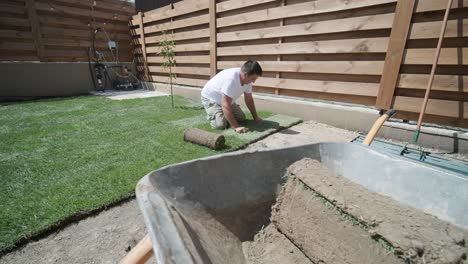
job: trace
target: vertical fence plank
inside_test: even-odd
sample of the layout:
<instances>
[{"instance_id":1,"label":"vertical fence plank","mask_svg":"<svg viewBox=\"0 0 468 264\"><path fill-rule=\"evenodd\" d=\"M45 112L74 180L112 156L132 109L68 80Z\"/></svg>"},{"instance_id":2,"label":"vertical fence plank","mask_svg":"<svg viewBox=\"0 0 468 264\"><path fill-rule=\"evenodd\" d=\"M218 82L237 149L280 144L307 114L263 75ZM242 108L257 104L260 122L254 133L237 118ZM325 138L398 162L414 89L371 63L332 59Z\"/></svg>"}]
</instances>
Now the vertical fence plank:
<instances>
[{"instance_id":1,"label":"vertical fence plank","mask_svg":"<svg viewBox=\"0 0 468 264\"><path fill-rule=\"evenodd\" d=\"M147 61L146 46L146 42L145 42L143 18L144 14L141 12L138 13L138 18L139 28L141 29L140 42L143 56L144 62L144 74L145 74L144 78L146 81L150 81L149 78Z\"/></svg>"},{"instance_id":2,"label":"vertical fence plank","mask_svg":"<svg viewBox=\"0 0 468 264\"><path fill-rule=\"evenodd\" d=\"M286 4L286 0L280 0L282 1L278 4L281 6L287 5ZM280 21L280 29L284 24L284 20L283 17ZM278 88L275 89L275 94L278 95L280 94L280 89ZM279 72L276 73L276 78L280 79L281 77L281 73ZM277 61L281 61L281 57L283 57L279 54L278 56L277 54ZM281 44L283 42L283 38L279 38L278 43L279 44Z\"/></svg>"},{"instance_id":3,"label":"vertical fence plank","mask_svg":"<svg viewBox=\"0 0 468 264\"><path fill-rule=\"evenodd\" d=\"M464 24L463 19L459 18L457 22L457 37L463 37L464 28ZM457 64L459 65L463 65L463 47L458 47L457 50L457 55L458 53L457 60ZM458 77L458 91L463 93L464 89L464 76L460 75ZM464 104L466 104L462 101L460 101L458 106L459 112L458 116L461 118L467 118L464 113ZM458 7L460 8L464 8L464 1L462 0L458 0Z\"/></svg>"},{"instance_id":4,"label":"vertical fence plank","mask_svg":"<svg viewBox=\"0 0 468 264\"><path fill-rule=\"evenodd\" d=\"M209 10L210 20L209 24L210 32L210 76L213 77L217 72L217 49L216 28L216 0L210 0L209 5Z\"/></svg>"},{"instance_id":5,"label":"vertical fence plank","mask_svg":"<svg viewBox=\"0 0 468 264\"><path fill-rule=\"evenodd\" d=\"M37 54L37 58L38 57L40 61L46 61L46 59L44 55L44 47L42 39L42 35L40 25L35 6L35 0L26 0L26 4L28 15L29 20L36 50Z\"/></svg>"},{"instance_id":6,"label":"vertical fence plank","mask_svg":"<svg viewBox=\"0 0 468 264\"><path fill-rule=\"evenodd\" d=\"M405 48L405 46L409 30L414 7L415 5L415 0L399 0L397 4L391 32L387 51L382 75L380 83L380 86L376 101L376 107L380 109L388 109L391 107L401 64Z\"/></svg>"}]
</instances>

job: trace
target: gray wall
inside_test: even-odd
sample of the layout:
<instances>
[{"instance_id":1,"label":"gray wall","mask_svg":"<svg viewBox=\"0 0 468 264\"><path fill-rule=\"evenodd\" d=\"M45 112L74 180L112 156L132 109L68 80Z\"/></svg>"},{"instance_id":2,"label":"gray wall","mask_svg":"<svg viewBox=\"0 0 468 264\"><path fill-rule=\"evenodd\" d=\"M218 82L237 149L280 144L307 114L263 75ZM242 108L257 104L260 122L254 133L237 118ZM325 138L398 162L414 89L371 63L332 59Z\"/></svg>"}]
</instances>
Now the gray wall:
<instances>
[{"instance_id":1,"label":"gray wall","mask_svg":"<svg viewBox=\"0 0 468 264\"><path fill-rule=\"evenodd\" d=\"M86 94L94 90L94 88L90 73L88 62L0 62L1 83L0 88L0 101L35 98L40 97L63 96L69 96ZM133 63L125 63L135 73Z\"/></svg>"}]
</instances>

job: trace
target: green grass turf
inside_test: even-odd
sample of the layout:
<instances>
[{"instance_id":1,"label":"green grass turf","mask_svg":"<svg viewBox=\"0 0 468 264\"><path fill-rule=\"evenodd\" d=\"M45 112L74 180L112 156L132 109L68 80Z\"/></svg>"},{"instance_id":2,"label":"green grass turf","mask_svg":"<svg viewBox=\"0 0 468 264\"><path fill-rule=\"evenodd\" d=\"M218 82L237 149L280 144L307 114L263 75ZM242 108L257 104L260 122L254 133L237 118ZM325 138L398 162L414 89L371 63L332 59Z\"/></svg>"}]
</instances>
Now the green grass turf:
<instances>
[{"instance_id":1,"label":"green grass turf","mask_svg":"<svg viewBox=\"0 0 468 264\"><path fill-rule=\"evenodd\" d=\"M0 252L10 249L22 238L28 238L71 216L99 208L133 194L137 181L151 171L166 165L237 149L279 128L283 119L266 112L261 112L260 116L274 120L259 124L246 123L255 132L237 136L233 131L214 131L210 129L203 110L198 103L179 97L174 97L176 108L171 108L170 97L161 97L116 101L100 97L87 96L64 99L54 99L0 106ZM182 138L183 132L187 127L197 127L225 134L228 147L219 152L198 145L184 142ZM291 126L294 119L285 118L289 121L282 125Z\"/></svg>"}]
</instances>

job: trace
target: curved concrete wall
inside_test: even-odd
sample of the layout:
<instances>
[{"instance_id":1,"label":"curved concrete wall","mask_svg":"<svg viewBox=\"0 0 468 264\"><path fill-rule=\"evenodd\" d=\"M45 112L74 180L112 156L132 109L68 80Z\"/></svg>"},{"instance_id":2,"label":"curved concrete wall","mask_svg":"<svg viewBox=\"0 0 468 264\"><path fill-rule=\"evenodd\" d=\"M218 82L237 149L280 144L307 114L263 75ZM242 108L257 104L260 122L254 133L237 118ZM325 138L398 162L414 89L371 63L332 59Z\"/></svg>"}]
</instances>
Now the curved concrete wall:
<instances>
[{"instance_id":1,"label":"curved concrete wall","mask_svg":"<svg viewBox=\"0 0 468 264\"><path fill-rule=\"evenodd\" d=\"M86 62L19 62L0 62L0 68L2 82L0 90L0 101L23 99L41 97L64 96L70 96L86 94L94 90L88 63ZM129 68L134 69L133 63L125 63Z\"/></svg>"}]
</instances>

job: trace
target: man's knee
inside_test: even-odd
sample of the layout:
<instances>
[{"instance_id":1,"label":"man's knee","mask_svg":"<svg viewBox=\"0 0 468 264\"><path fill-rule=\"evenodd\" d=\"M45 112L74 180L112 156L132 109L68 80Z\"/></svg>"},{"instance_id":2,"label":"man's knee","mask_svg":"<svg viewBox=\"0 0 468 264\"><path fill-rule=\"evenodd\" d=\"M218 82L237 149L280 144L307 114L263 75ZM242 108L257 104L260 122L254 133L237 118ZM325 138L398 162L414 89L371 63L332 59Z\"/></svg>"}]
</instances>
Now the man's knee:
<instances>
[{"instance_id":1,"label":"man's knee","mask_svg":"<svg viewBox=\"0 0 468 264\"><path fill-rule=\"evenodd\" d=\"M244 112L243 111L238 104L233 104L232 107L233 112L234 116L235 117L237 121L245 121L246 117Z\"/></svg>"},{"instance_id":2,"label":"man's knee","mask_svg":"<svg viewBox=\"0 0 468 264\"><path fill-rule=\"evenodd\" d=\"M246 117L243 111L239 111L241 112L237 113L236 118L236 120L241 122L246 120Z\"/></svg>"},{"instance_id":3,"label":"man's knee","mask_svg":"<svg viewBox=\"0 0 468 264\"><path fill-rule=\"evenodd\" d=\"M214 119L212 121L211 119L211 124L212 128L219 129L226 129L228 123L224 115L220 114L216 114Z\"/></svg>"}]
</instances>

